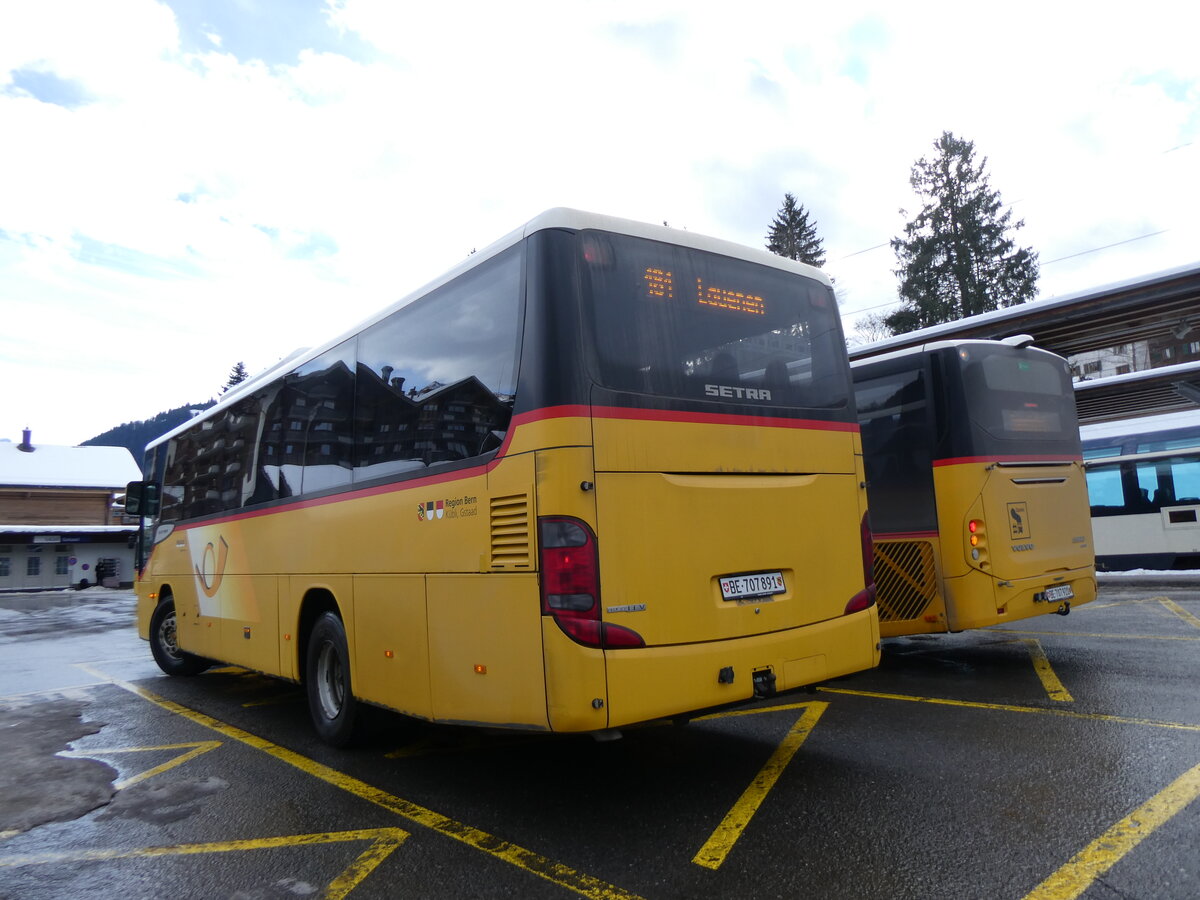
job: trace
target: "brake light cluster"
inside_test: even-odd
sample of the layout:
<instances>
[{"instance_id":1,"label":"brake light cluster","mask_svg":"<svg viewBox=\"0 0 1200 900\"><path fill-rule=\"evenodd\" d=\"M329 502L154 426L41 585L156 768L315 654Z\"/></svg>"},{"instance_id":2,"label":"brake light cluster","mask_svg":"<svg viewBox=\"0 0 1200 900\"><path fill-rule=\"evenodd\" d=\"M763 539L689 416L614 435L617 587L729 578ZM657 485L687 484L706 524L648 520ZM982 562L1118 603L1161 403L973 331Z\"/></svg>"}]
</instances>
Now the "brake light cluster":
<instances>
[{"instance_id":1,"label":"brake light cluster","mask_svg":"<svg viewBox=\"0 0 1200 900\"><path fill-rule=\"evenodd\" d=\"M987 557L986 528L983 520L972 518L967 522L968 543L971 560L981 565L986 561Z\"/></svg>"},{"instance_id":2,"label":"brake light cluster","mask_svg":"<svg viewBox=\"0 0 1200 900\"><path fill-rule=\"evenodd\" d=\"M644 639L631 629L603 622L601 616L597 544L595 535L586 523L570 517L545 517L539 519L540 577L543 615L550 615L567 635L584 646L609 649L645 646Z\"/></svg>"},{"instance_id":3,"label":"brake light cluster","mask_svg":"<svg viewBox=\"0 0 1200 900\"><path fill-rule=\"evenodd\" d=\"M862 556L864 581L865 587L851 598L844 610L844 615L868 609L876 603L876 588L873 574L874 556L873 534L870 527L868 515L864 514L860 527L861 552Z\"/></svg>"}]
</instances>

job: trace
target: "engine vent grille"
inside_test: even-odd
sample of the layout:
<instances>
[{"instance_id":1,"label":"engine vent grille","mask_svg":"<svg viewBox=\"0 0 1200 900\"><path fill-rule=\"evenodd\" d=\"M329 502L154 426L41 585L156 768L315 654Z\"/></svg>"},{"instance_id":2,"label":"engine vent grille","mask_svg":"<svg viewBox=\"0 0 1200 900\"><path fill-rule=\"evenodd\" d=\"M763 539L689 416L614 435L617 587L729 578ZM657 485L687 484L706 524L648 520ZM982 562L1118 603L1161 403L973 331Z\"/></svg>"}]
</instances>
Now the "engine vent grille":
<instances>
[{"instance_id":1,"label":"engine vent grille","mask_svg":"<svg viewBox=\"0 0 1200 900\"><path fill-rule=\"evenodd\" d=\"M503 569L528 569L532 567L530 538L528 494L492 497L490 508L491 567Z\"/></svg>"},{"instance_id":2,"label":"engine vent grille","mask_svg":"<svg viewBox=\"0 0 1200 900\"><path fill-rule=\"evenodd\" d=\"M881 622L909 621L920 618L937 594L937 589L932 546L928 541L889 541L874 544L874 575L877 591L877 600Z\"/></svg>"}]
</instances>

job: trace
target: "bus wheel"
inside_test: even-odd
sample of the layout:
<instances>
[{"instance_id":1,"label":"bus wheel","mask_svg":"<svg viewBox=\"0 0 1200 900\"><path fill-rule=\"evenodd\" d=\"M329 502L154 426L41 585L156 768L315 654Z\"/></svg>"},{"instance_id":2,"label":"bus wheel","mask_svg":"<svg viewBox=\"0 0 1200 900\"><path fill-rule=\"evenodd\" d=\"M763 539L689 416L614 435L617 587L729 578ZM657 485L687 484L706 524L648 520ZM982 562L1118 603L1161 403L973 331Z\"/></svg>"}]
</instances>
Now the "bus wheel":
<instances>
[{"instance_id":1,"label":"bus wheel","mask_svg":"<svg viewBox=\"0 0 1200 900\"><path fill-rule=\"evenodd\" d=\"M306 685L311 718L319 737L327 744L337 747L345 747L353 743L355 736L356 703L352 695L350 679L350 663L345 630L341 620L334 612L325 612L317 620L309 637L306 667Z\"/></svg>"},{"instance_id":2,"label":"bus wheel","mask_svg":"<svg viewBox=\"0 0 1200 900\"><path fill-rule=\"evenodd\" d=\"M150 626L150 643L153 656L160 669L168 675L177 676L190 676L198 674L209 668L210 663L206 660L183 651L179 648L177 638L177 622L174 600L168 597L161 601L152 615Z\"/></svg>"}]
</instances>

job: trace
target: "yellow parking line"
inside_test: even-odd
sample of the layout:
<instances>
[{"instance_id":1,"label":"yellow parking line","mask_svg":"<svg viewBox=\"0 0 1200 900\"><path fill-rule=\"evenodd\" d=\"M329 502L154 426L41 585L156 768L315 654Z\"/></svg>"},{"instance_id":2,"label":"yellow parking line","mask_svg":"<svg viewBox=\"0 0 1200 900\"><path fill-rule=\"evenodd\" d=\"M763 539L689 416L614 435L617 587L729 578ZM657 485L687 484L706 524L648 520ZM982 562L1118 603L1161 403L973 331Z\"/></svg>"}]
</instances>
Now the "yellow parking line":
<instances>
[{"instance_id":1,"label":"yellow parking line","mask_svg":"<svg viewBox=\"0 0 1200 900\"><path fill-rule=\"evenodd\" d=\"M1159 597L1158 600L1164 607L1185 621L1197 628L1200 628L1200 618L1197 617L1185 610L1174 601L1166 597Z\"/></svg>"},{"instance_id":2,"label":"yellow parking line","mask_svg":"<svg viewBox=\"0 0 1200 900\"><path fill-rule=\"evenodd\" d=\"M988 628L987 633L1024 634L1070 638L1088 637L1093 638L1109 638L1125 640L1153 640L1176 641L1200 641L1200 637L1194 637L1179 635L1149 635L1106 633L1088 633L1072 631L1056 632L1010 629Z\"/></svg>"},{"instance_id":3,"label":"yellow parking line","mask_svg":"<svg viewBox=\"0 0 1200 900\"><path fill-rule=\"evenodd\" d=\"M95 756L169 750L185 749L189 751L164 763L129 778L117 782L113 785L118 790L123 789L146 780L185 763L222 745L222 741L205 741L157 746L122 748L106 748L69 751L64 751L61 755L73 757L91 758Z\"/></svg>"},{"instance_id":4,"label":"yellow parking line","mask_svg":"<svg viewBox=\"0 0 1200 900\"><path fill-rule=\"evenodd\" d=\"M1044 708L957 700L824 687L816 689L821 692L890 700L926 703L937 705L1018 713L1046 715L1117 724L1130 724L1196 732L1200 732L1200 725L1138 718L1079 712L1060 708Z\"/></svg>"},{"instance_id":5,"label":"yellow parking line","mask_svg":"<svg viewBox=\"0 0 1200 900\"><path fill-rule=\"evenodd\" d=\"M793 710L807 710L815 701L810 700L802 702L759 707L730 709L695 717L691 722L699 722L734 717L749 716Z\"/></svg>"},{"instance_id":6,"label":"yellow parking line","mask_svg":"<svg viewBox=\"0 0 1200 900\"><path fill-rule=\"evenodd\" d=\"M1200 795L1200 765L1197 765L1171 783L1168 787L1118 822L1080 852L1026 896L1025 900L1071 900L1078 897L1142 841Z\"/></svg>"},{"instance_id":7,"label":"yellow parking line","mask_svg":"<svg viewBox=\"0 0 1200 900\"><path fill-rule=\"evenodd\" d=\"M633 893L571 869L533 852L376 788L360 780L231 725L157 695L135 684L117 679L107 679L113 684L186 719L267 754L333 786L397 814L413 822L456 840L532 874L588 897L604 900L637 897ZM95 676L103 678L105 673L92 671Z\"/></svg>"},{"instance_id":8,"label":"yellow parking line","mask_svg":"<svg viewBox=\"0 0 1200 900\"><path fill-rule=\"evenodd\" d=\"M1047 656L1039 641L1033 637L1020 640L1027 648L1031 656L1034 668L1046 691L1051 700L1062 702L1073 702L1073 697L1059 679L1051 666Z\"/></svg>"},{"instance_id":9,"label":"yellow parking line","mask_svg":"<svg viewBox=\"0 0 1200 900\"><path fill-rule=\"evenodd\" d=\"M285 836L235 841L177 845L126 850L89 850L39 854L20 857L0 858L0 868L61 863L72 863L259 850L370 840L372 844L324 890L321 896L327 900L341 900L359 884L410 835L397 827L344 832Z\"/></svg>"},{"instance_id":10,"label":"yellow parking line","mask_svg":"<svg viewBox=\"0 0 1200 900\"><path fill-rule=\"evenodd\" d=\"M803 705L807 707L753 781L693 859L694 863L714 870L720 867L763 801L795 754L813 729L822 714L828 707L828 703L814 701ZM775 710L757 710L756 713Z\"/></svg>"}]
</instances>

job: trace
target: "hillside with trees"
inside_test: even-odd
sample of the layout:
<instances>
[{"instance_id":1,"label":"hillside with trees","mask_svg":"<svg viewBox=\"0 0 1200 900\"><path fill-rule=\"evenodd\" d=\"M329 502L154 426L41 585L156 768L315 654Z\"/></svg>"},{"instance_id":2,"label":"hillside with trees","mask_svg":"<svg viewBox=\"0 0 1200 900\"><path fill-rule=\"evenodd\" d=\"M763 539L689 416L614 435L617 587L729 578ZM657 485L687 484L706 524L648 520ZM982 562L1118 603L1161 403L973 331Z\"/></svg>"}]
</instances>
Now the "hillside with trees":
<instances>
[{"instance_id":1,"label":"hillside with trees","mask_svg":"<svg viewBox=\"0 0 1200 900\"><path fill-rule=\"evenodd\" d=\"M146 444L192 418L196 412L206 409L215 404L214 399L201 403L187 405L163 412L147 420L125 423L83 442L80 446L119 446L128 448L136 461L141 464Z\"/></svg>"}]
</instances>

